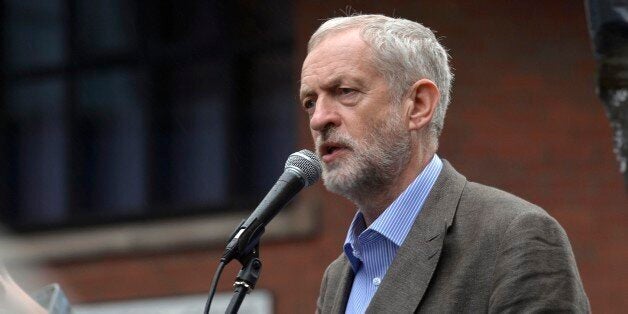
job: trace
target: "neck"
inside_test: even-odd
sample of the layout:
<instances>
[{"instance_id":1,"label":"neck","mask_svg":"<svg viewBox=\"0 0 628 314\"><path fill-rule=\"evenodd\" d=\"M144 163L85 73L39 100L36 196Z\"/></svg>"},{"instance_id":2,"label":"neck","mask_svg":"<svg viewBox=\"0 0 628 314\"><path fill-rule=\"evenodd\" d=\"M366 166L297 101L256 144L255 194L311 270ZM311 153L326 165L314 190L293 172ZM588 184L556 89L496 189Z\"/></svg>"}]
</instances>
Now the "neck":
<instances>
[{"instance_id":1,"label":"neck","mask_svg":"<svg viewBox=\"0 0 628 314\"><path fill-rule=\"evenodd\" d=\"M434 153L424 154L418 158L411 158L398 177L393 181L385 186L381 186L376 189L370 189L367 191L360 191L359 195L354 195L350 198L357 206L362 213L364 217L367 227L372 223L398 198L425 168L429 163L434 155Z\"/></svg>"}]
</instances>

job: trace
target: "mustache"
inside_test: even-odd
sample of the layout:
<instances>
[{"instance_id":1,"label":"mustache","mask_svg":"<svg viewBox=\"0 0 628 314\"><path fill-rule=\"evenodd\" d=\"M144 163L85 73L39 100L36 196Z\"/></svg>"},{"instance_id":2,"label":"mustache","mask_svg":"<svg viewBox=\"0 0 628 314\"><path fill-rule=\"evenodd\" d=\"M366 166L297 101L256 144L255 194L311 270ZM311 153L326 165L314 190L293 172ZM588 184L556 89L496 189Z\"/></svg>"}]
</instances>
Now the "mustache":
<instances>
[{"instance_id":1,"label":"mustache","mask_svg":"<svg viewBox=\"0 0 628 314\"><path fill-rule=\"evenodd\" d=\"M319 152L320 148L326 143L330 142L347 147L347 148L352 149L357 146L357 142L349 136L340 132L335 128L328 128L321 131L315 140L316 148L317 152Z\"/></svg>"}]
</instances>

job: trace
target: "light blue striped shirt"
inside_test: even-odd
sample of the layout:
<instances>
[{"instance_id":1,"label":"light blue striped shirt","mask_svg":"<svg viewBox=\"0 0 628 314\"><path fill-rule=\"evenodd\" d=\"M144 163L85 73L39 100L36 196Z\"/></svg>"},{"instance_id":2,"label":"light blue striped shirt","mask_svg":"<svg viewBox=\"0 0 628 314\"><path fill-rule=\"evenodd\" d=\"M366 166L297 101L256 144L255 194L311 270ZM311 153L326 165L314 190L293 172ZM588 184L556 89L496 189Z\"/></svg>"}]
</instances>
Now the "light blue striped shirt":
<instances>
[{"instance_id":1,"label":"light blue striped shirt","mask_svg":"<svg viewBox=\"0 0 628 314\"><path fill-rule=\"evenodd\" d=\"M442 168L443 164L439 156L435 155L426 167L399 197L367 228L362 213L358 211L349 229L344 246L344 251L352 266L355 276L345 313L364 313L373 296L384 277L388 268L393 260L398 249L404 241L422 207Z\"/></svg>"}]
</instances>

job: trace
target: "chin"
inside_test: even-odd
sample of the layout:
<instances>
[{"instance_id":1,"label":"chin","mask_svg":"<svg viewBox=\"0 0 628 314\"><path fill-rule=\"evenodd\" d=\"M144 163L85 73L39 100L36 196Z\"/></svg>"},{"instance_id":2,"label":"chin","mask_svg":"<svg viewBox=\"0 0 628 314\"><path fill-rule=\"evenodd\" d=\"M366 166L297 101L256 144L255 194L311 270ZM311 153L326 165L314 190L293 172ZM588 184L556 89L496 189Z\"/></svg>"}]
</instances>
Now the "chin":
<instances>
[{"instance_id":1,"label":"chin","mask_svg":"<svg viewBox=\"0 0 628 314\"><path fill-rule=\"evenodd\" d=\"M333 170L327 169L323 172L323 179L325 187L331 192L345 196L349 195L355 188L358 177L349 169L343 169L339 167Z\"/></svg>"}]
</instances>

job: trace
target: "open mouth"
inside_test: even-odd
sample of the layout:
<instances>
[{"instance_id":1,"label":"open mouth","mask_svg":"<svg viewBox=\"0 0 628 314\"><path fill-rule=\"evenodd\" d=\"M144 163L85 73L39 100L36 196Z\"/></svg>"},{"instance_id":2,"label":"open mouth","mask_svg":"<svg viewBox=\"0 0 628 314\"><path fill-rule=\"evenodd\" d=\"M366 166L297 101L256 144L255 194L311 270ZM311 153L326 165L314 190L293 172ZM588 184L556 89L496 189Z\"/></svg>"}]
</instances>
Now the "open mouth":
<instances>
[{"instance_id":1,"label":"open mouth","mask_svg":"<svg viewBox=\"0 0 628 314\"><path fill-rule=\"evenodd\" d=\"M333 152L341 148L337 146L328 146L326 150L326 153L324 154L333 154Z\"/></svg>"},{"instance_id":2,"label":"open mouth","mask_svg":"<svg viewBox=\"0 0 628 314\"><path fill-rule=\"evenodd\" d=\"M339 156L339 155L348 150L348 147L345 146L337 143L326 143L321 146L320 153L321 151L321 157L324 162L330 162Z\"/></svg>"}]
</instances>

